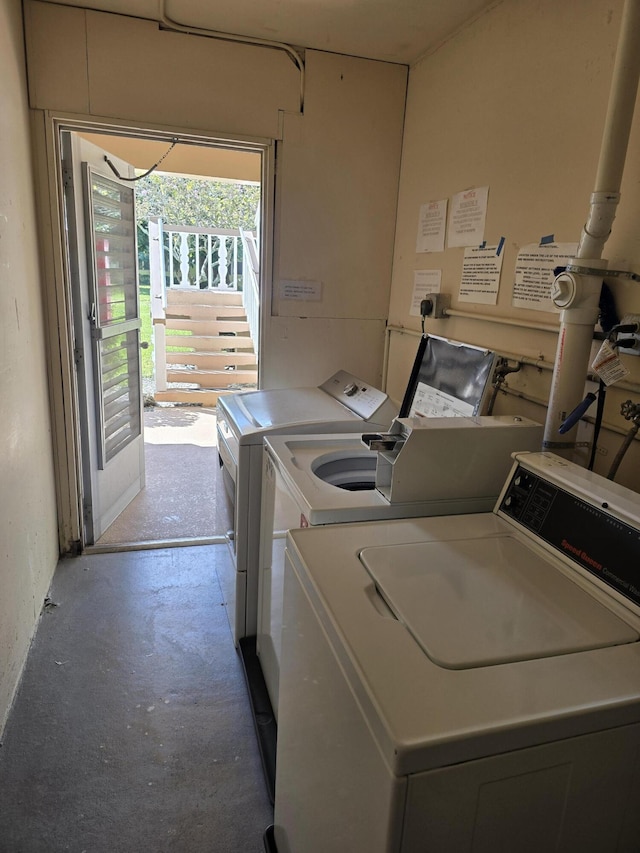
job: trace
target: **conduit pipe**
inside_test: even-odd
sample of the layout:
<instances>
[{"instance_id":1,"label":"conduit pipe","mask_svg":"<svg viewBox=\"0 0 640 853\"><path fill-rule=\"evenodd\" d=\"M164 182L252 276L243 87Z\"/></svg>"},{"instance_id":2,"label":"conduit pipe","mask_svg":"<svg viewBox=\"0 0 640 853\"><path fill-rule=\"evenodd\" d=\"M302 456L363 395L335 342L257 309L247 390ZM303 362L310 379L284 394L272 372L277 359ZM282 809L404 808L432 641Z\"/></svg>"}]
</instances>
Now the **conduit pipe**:
<instances>
[{"instance_id":1,"label":"conduit pipe","mask_svg":"<svg viewBox=\"0 0 640 853\"><path fill-rule=\"evenodd\" d=\"M297 67L300 74L300 113L304 113L305 81L305 63L303 57L299 51L291 45L283 42L273 41L256 37L227 33L181 23L170 17L166 8L166 0L159 0L159 23L164 29L191 35L196 35L221 40L235 42L278 50L285 52Z\"/></svg>"},{"instance_id":2,"label":"conduit pipe","mask_svg":"<svg viewBox=\"0 0 640 853\"><path fill-rule=\"evenodd\" d=\"M559 335L543 444L544 448L570 457L575 446L577 425L562 436L558 432L561 423L583 398L586 375L588 370L594 329L598 316L599 299L603 278L606 274L607 261L601 258L615 216L633 116L640 74L640 0L627 0L624 7L596 178L589 216L582 233L575 260L569 265L589 272L565 272L557 276L552 287L552 299L561 310Z\"/></svg>"}]
</instances>

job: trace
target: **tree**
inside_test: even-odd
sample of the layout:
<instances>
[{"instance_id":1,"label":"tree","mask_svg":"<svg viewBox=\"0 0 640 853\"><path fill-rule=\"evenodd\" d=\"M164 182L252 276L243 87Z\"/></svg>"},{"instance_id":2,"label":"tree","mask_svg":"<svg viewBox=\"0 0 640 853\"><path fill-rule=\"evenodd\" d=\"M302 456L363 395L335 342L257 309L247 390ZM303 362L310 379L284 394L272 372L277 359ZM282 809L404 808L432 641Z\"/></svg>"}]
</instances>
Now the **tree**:
<instances>
[{"instance_id":1,"label":"tree","mask_svg":"<svg viewBox=\"0 0 640 853\"><path fill-rule=\"evenodd\" d=\"M260 185L201 178L184 177L154 173L136 183L136 202L138 219L144 221L156 216L171 224L206 227L254 229L255 217L260 198Z\"/></svg>"},{"instance_id":2,"label":"tree","mask_svg":"<svg viewBox=\"0 0 640 853\"><path fill-rule=\"evenodd\" d=\"M154 173L135 183L138 238L138 254L141 285L148 282L149 257L148 250L148 222L151 217L160 217L168 224L200 227L237 228L254 229L256 214L260 200L260 186L256 184L233 182L211 179Z\"/></svg>"}]
</instances>

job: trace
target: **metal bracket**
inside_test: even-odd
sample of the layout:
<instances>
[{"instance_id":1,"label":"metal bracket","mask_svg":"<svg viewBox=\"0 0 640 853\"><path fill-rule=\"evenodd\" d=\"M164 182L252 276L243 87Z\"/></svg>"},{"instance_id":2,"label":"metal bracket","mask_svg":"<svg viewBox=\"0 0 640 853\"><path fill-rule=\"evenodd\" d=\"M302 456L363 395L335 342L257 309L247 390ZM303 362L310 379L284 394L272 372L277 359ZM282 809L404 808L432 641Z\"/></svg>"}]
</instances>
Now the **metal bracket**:
<instances>
[{"instance_id":1,"label":"metal bracket","mask_svg":"<svg viewBox=\"0 0 640 853\"><path fill-rule=\"evenodd\" d=\"M640 282L640 274L635 273L623 270L611 270L604 268L597 268L585 267L575 264L566 264L565 271L567 272L587 276L591 276L605 278L624 278Z\"/></svg>"}]
</instances>

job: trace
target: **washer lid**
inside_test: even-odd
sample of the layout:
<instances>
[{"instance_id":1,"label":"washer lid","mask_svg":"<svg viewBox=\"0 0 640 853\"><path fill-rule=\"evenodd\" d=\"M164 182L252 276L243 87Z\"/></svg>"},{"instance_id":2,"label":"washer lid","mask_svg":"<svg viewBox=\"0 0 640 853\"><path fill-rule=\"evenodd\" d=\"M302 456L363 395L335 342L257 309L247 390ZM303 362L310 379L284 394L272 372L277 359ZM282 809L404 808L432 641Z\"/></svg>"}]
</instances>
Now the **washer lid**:
<instances>
[{"instance_id":1,"label":"washer lid","mask_svg":"<svg viewBox=\"0 0 640 853\"><path fill-rule=\"evenodd\" d=\"M637 642L639 634L550 563L512 536L493 537L363 548L360 558L396 618L403 623L433 663L449 669L465 669L560 655L603 647Z\"/></svg>"}]
</instances>

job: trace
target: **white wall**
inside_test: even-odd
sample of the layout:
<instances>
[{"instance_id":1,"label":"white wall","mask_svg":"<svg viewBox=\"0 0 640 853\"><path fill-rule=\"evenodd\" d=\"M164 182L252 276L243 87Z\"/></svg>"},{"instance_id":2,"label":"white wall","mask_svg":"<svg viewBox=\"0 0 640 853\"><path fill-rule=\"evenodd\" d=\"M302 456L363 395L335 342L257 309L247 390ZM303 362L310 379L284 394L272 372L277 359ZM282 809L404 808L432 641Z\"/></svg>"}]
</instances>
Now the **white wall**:
<instances>
[{"instance_id":1,"label":"white wall","mask_svg":"<svg viewBox=\"0 0 640 853\"><path fill-rule=\"evenodd\" d=\"M576 3L558 3L553 0L504 0L410 70L389 320L390 324L418 331L420 319L409 315L415 269L442 269L442 291L451 295L453 309L533 323L558 323L558 314L514 308L511 303L514 266L519 247L551 234L560 242L578 242L593 189L622 9L622 0L582 0ZM415 253L420 204L444 199L473 186L490 186L485 239L491 245L506 237L501 282L497 306L476 305L458 300L463 249L455 248L436 253ZM558 333L519 328L475 319L450 318L427 322L427 331L553 364ZM622 265L640 272L640 112L637 108L616 221L604 254L612 269ZM389 391L396 396L406 380L418 339L396 332L390 334ZM550 371L527 366L507 383L530 397L548 400ZM611 283L619 313L640 313L639 285L620 281ZM520 412L544 422L545 407L500 395L495 413ZM601 438L596 471L606 474L623 435L605 430ZM619 482L638 490L640 463L637 441L620 468ZM610 390L605 419L625 432L630 424L619 416L620 402L634 395L628 391ZM640 382L640 358L625 357L632 383Z\"/></svg>"},{"instance_id":2,"label":"white wall","mask_svg":"<svg viewBox=\"0 0 640 853\"><path fill-rule=\"evenodd\" d=\"M245 138L278 140L273 258L274 292L265 305L267 314L262 343L261 384L267 388L316 383L340 367L357 372L368 382L379 384L382 374L385 320L387 315L407 73L407 67L307 50L305 56L304 113L300 111L301 77L289 56L281 51L163 31L154 22L38 2L25 5L31 107L38 109L70 112L79 117L128 120L137 125L197 130ZM320 282L321 299L311 302L279 298L280 280ZM286 325L273 317L287 317Z\"/></svg>"},{"instance_id":3,"label":"white wall","mask_svg":"<svg viewBox=\"0 0 640 853\"><path fill-rule=\"evenodd\" d=\"M57 560L58 552L41 294L36 239L32 175L29 156L30 145L20 0L0 0L0 457L0 734L26 659L28 648Z\"/></svg>"}]
</instances>

